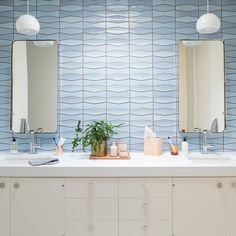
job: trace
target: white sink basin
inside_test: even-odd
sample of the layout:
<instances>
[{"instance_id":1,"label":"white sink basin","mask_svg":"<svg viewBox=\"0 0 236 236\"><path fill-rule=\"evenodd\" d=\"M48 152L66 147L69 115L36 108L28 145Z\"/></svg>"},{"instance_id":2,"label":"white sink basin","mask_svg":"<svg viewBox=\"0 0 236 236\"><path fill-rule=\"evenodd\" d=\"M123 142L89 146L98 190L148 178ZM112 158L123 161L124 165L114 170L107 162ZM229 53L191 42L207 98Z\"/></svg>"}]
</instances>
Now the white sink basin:
<instances>
[{"instance_id":1,"label":"white sink basin","mask_svg":"<svg viewBox=\"0 0 236 236\"><path fill-rule=\"evenodd\" d=\"M189 160L197 162L221 162L219 163L226 162L235 162L236 160L231 157L230 155L219 153L202 154L200 153L191 153L185 156Z\"/></svg>"},{"instance_id":2,"label":"white sink basin","mask_svg":"<svg viewBox=\"0 0 236 236\"><path fill-rule=\"evenodd\" d=\"M49 153L43 154L34 154L22 153L18 153L16 154L5 154L2 156L1 157L2 160L10 160L8 161L12 160L16 161L20 160L24 160L28 161L29 160L33 160L47 158L52 156L54 155Z\"/></svg>"}]
</instances>

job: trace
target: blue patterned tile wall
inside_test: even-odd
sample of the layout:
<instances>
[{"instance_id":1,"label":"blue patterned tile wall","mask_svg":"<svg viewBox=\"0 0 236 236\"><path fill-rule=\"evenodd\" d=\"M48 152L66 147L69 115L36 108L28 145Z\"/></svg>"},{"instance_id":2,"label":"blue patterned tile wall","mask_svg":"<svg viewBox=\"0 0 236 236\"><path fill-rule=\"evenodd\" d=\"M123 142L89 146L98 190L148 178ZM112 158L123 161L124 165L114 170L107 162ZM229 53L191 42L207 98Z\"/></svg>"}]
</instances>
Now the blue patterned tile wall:
<instances>
[{"instance_id":1,"label":"blue patterned tile wall","mask_svg":"<svg viewBox=\"0 0 236 236\"><path fill-rule=\"evenodd\" d=\"M138 151L143 149L143 135L144 125L149 125L157 132L158 136L165 138L165 148L167 148L166 136L171 136L178 142L180 138L178 126L178 42L182 39L223 39L225 43L227 94L227 130L222 134L216 134L211 136L212 142L217 144L216 150L236 151L236 101L236 30L234 26L236 21L236 2L232 0L211 0L211 10L221 18L222 28L217 34L209 35L200 35L196 32L195 25L198 17L206 11L206 0L67 0L31 0L30 12L37 17L41 25L40 33L36 36L26 36L18 34L15 29L15 20L26 11L26 0L1 0L0 5L0 151L8 151L11 135L9 131L11 62L11 44L13 40L22 39L54 39L60 41L59 86L59 126L58 133L49 135L41 135L42 145L41 151L54 149L52 137L61 135L67 138L66 150L71 150L71 142L74 136L74 129L78 119L85 125L93 120L104 119L114 123L122 122L124 125L116 136L117 140L128 141L131 151ZM189 135L190 145L191 150L199 150L201 138L197 135ZM21 134L18 138L20 149L26 151L29 147L29 137Z\"/></svg>"}]
</instances>

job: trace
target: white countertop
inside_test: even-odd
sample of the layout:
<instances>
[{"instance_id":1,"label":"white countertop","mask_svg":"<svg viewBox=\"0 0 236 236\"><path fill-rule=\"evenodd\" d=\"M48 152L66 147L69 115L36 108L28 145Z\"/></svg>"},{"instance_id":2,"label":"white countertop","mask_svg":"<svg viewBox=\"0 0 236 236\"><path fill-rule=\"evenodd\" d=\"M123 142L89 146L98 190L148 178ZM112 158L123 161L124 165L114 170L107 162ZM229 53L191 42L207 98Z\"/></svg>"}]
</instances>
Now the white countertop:
<instances>
[{"instance_id":1,"label":"white countertop","mask_svg":"<svg viewBox=\"0 0 236 236\"><path fill-rule=\"evenodd\" d=\"M209 155L203 155L199 153L194 153L190 154L191 160L188 158L181 155L176 156L172 156L168 153L164 153L163 155L157 157L151 156L146 156L142 153L131 153L131 160L88 160L88 154L76 153L67 153L60 157L60 163L50 166L45 166L33 167L28 164L29 159L40 158L52 155L48 153L35 155L23 154L16 154L12 155L4 153L0 153L0 177L197 177L204 176L202 177L236 176L236 153L221 153Z\"/></svg>"}]
</instances>

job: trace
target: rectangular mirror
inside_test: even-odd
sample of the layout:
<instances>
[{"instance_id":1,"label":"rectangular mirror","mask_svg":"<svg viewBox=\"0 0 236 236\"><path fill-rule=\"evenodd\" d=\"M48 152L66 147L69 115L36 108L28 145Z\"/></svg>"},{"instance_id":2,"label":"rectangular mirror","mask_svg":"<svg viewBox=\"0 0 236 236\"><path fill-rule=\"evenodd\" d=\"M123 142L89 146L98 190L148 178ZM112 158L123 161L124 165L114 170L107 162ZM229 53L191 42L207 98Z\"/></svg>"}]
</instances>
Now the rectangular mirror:
<instances>
[{"instance_id":1,"label":"rectangular mirror","mask_svg":"<svg viewBox=\"0 0 236 236\"><path fill-rule=\"evenodd\" d=\"M52 133L57 131L57 88L58 66L58 43L55 41L14 41L12 45L12 94L11 117L11 131L18 133L25 133L31 130L36 131L41 128L44 133Z\"/></svg>"},{"instance_id":2,"label":"rectangular mirror","mask_svg":"<svg viewBox=\"0 0 236 236\"><path fill-rule=\"evenodd\" d=\"M190 132L207 130L213 132L223 132L225 129L225 78L224 55L224 45L222 41L193 41L185 40L179 42L179 127L181 132Z\"/></svg>"}]
</instances>

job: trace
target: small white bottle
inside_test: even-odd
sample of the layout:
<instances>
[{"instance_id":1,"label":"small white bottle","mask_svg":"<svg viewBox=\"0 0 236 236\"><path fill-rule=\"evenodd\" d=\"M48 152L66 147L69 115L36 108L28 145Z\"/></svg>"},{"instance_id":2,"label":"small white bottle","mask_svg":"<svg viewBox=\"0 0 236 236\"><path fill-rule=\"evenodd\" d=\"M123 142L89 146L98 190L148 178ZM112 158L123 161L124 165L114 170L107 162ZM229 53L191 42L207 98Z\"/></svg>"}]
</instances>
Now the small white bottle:
<instances>
[{"instance_id":1,"label":"small white bottle","mask_svg":"<svg viewBox=\"0 0 236 236\"><path fill-rule=\"evenodd\" d=\"M15 136L14 138L13 136L11 146L10 153L15 154L17 153L17 144Z\"/></svg>"},{"instance_id":2,"label":"small white bottle","mask_svg":"<svg viewBox=\"0 0 236 236\"><path fill-rule=\"evenodd\" d=\"M184 136L182 143L182 154L184 155L188 154L188 143L186 138Z\"/></svg>"},{"instance_id":3,"label":"small white bottle","mask_svg":"<svg viewBox=\"0 0 236 236\"><path fill-rule=\"evenodd\" d=\"M110 148L110 154L112 157L116 157L118 154L116 142L113 142L111 147Z\"/></svg>"}]
</instances>

